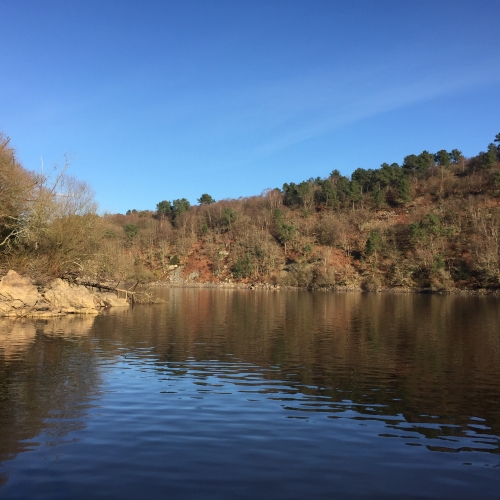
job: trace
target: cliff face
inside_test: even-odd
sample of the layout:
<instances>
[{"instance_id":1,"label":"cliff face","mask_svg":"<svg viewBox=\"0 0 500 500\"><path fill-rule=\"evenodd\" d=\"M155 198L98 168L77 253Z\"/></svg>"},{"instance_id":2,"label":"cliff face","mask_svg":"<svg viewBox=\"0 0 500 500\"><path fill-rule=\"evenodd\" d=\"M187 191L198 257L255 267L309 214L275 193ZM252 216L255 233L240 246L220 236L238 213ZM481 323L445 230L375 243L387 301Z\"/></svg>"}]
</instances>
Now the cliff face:
<instances>
[{"instance_id":1,"label":"cliff face","mask_svg":"<svg viewBox=\"0 0 500 500\"><path fill-rule=\"evenodd\" d=\"M21 276L11 269L0 281L0 316L9 317L42 317L61 316L69 314L85 314L96 315L103 307L128 307L128 301L120 299L113 293L106 293L92 292L83 285L73 285L60 279L56 279L40 290L35 286L29 278Z\"/></svg>"}]
</instances>

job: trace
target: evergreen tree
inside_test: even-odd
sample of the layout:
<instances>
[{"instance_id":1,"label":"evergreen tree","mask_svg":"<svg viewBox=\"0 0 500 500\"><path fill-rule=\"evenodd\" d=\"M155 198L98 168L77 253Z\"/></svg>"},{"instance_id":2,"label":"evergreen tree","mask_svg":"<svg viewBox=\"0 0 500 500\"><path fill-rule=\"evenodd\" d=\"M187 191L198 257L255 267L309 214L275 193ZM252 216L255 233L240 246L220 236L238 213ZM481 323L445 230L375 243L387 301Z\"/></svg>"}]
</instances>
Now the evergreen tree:
<instances>
[{"instance_id":1,"label":"evergreen tree","mask_svg":"<svg viewBox=\"0 0 500 500\"><path fill-rule=\"evenodd\" d=\"M383 192L377 184L373 189L372 193L372 197L375 204L377 208L379 208L383 205L385 201L385 197Z\"/></svg>"},{"instance_id":2,"label":"evergreen tree","mask_svg":"<svg viewBox=\"0 0 500 500\"><path fill-rule=\"evenodd\" d=\"M200 198L197 199L198 203L203 204L209 205L210 204L215 203L215 199L210 195L206 193L203 193Z\"/></svg>"},{"instance_id":3,"label":"evergreen tree","mask_svg":"<svg viewBox=\"0 0 500 500\"><path fill-rule=\"evenodd\" d=\"M221 225L226 228L230 227L232 223L236 221L237 217L237 212L230 207L226 207L222 212L221 217Z\"/></svg>"},{"instance_id":4,"label":"evergreen tree","mask_svg":"<svg viewBox=\"0 0 500 500\"><path fill-rule=\"evenodd\" d=\"M162 200L164 201L159 202L156 207L157 209L157 215L159 216L163 216L167 217L167 216L171 215L172 210L170 202L166 200Z\"/></svg>"},{"instance_id":5,"label":"evergreen tree","mask_svg":"<svg viewBox=\"0 0 500 500\"><path fill-rule=\"evenodd\" d=\"M339 176L336 180L336 188L339 199L343 204L349 202L351 193L350 186L350 182L348 178L344 176Z\"/></svg>"},{"instance_id":6,"label":"evergreen tree","mask_svg":"<svg viewBox=\"0 0 500 500\"><path fill-rule=\"evenodd\" d=\"M248 277L250 276L253 270L253 267L250 255L247 253L242 257L238 258L236 262L232 268L233 276L238 279Z\"/></svg>"},{"instance_id":7,"label":"evergreen tree","mask_svg":"<svg viewBox=\"0 0 500 500\"><path fill-rule=\"evenodd\" d=\"M399 191L398 193L400 198L403 202L407 202L411 201L410 187L409 183L408 178L407 176L403 176L400 181L399 186Z\"/></svg>"},{"instance_id":8,"label":"evergreen tree","mask_svg":"<svg viewBox=\"0 0 500 500\"><path fill-rule=\"evenodd\" d=\"M337 192L332 182L328 179L321 182L321 189L315 192L316 203L322 204L321 203L328 207L336 207L338 203L338 199Z\"/></svg>"},{"instance_id":9,"label":"evergreen tree","mask_svg":"<svg viewBox=\"0 0 500 500\"><path fill-rule=\"evenodd\" d=\"M490 144L489 144L487 152L482 154L483 168L484 168L488 169L492 167L496 164L497 160L497 150L496 146L492 143Z\"/></svg>"},{"instance_id":10,"label":"evergreen tree","mask_svg":"<svg viewBox=\"0 0 500 500\"><path fill-rule=\"evenodd\" d=\"M451 160L450 154L445 150L439 150L434 156L434 161L439 165L446 168L449 167Z\"/></svg>"},{"instance_id":11,"label":"evergreen tree","mask_svg":"<svg viewBox=\"0 0 500 500\"><path fill-rule=\"evenodd\" d=\"M450 158L453 163L459 163L463 158L462 152L456 149L453 149L450 153Z\"/></svg>"},{"instance_id":12,"label":"evergreen tree","mask_svg":"<svg viewBox=\"0 0 500 500\"><path fill-rule=\"evenodd\" d=\"M361 187L364 192L367 192L372 186L374 182L374 172L371 168L367 170L362 168L358 168L351 174L351 179L357 181Z\"/></svg>"},{"instance_id":13,"label":"evergreen tree","mask_svg":"<svg viewBox=\"0 0 500 500\"><path fill-rule=\"evenodd\" d=\"M354 203L360 202L363 198L362 191L362 189L360 185L356 180L352 180L350 183L350 193L349 197L351 202Z\"/></svg>"},{"instance_id":14,"label":"evergreen tree","mask_svg":"<svg viewBox=\"0 0 500 500\"><path fill-rule=\"evenodd\" d=\"M365 246L365 253L369 256L375 254L381 250L382 246L382 239L378 231L372 230Z\"/></svg>"},{"instance_id":15,"label":"evergreen tree","mask_svg":"<svg viewBox=\"0 0 500 500\"><path fill-rule=\"evenodd\" d=\"M172 207L171 206L175 219L183 213L188 211L190 207L190 203L189 202L186 198L181 198L183 199L177 199L173 200Z\"/></svg>"},{"instance_id":16,"label":"evergreen tree","mask_svg":"<svg viewBox=\"0 0 500 500\"><path fill-rule=\"evenodd\" d=\"M276 236L279 242L284 245L285 257L286 255L286 248L287 242L291 240L296 234L296 230L293 224L287 223L284 219L283 212L277 208L274 213L274 219L276 232Z\"/></svg>"},{"instance_id":17,"label":"evergreen tree","mask_svg":"<svg viewBox=\"0 0 500 500\"><path fill-rule=\"evenodd\" d=\"M409 171L415 172L421 175L427 171L427 169L434 165L434 155L425 150L418 156L413 154L408 156L404 158L403 168Z\"/></svg>"},{"instance_id":18,"label":"evergreen tree","mask_svg":"<svg viewBox=\"0 0 500 500\"><path fill-rule=\"evenodd\" d=\"M128 238L131 239L135 238L135 236L137 236L139 229L137 225L135 224L129 223L131 224L126 224L124 227L124 231Z\"/></svg>"}]
</instances>

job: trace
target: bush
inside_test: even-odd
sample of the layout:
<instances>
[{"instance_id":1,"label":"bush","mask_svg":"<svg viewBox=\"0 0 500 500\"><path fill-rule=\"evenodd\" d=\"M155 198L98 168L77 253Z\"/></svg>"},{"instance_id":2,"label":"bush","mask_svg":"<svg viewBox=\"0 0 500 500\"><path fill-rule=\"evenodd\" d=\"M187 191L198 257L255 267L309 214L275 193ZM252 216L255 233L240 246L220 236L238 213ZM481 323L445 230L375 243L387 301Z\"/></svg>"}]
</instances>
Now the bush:
<instances>
[{"instance_id":1,"label":"bush","mask_svg":"<svg viewBox=\"0 0 500 500\"><path fill-rule=\"evenodd\" d=\"M242 258L239 258L233 266L232 269L233 276L238 279L245 278L250 276L253 270L251 259L247 252Z\"/></svg>"}]
</instances>

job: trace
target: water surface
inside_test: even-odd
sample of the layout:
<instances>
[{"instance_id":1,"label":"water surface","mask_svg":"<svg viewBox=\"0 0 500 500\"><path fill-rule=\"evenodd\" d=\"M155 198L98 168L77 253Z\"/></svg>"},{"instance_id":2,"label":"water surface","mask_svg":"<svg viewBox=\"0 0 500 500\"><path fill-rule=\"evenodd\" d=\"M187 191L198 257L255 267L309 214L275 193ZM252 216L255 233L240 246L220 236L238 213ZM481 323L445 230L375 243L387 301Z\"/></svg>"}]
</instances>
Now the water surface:
<instances>
[{"instance_id":1,"label":"water surface","mask_svg":"<svg viewBox=\"0 0 500 500\"><path fill-rule=\"evenodd\" d=\"M93 318L68 317L39 321L0 320L0 499L166 498L297 499L320 498L500 498L500 302L497 298L382 294L173 289L163 291L167 303L112 311Z\"/></svg>"}]
</instances>

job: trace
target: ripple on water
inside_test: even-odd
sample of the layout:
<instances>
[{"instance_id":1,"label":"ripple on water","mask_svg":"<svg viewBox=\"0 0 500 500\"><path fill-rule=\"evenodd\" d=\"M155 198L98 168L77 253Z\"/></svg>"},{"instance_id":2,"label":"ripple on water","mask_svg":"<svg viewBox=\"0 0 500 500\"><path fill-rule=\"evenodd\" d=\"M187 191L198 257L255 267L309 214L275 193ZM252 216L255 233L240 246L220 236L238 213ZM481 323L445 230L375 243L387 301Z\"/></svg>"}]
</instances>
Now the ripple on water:
<instances>
[{"instance_id":1,"label":"ripple on water","mask_svg":"<svg viewBox=\"0 0 500 500\"><path fill-rule=\"evenodd\" d=\"M478 498L497 498L500 421L500 364L497 302L457 301L452 297L401 297L393 295L292 293L251 295L210 290L168 290L166 304L97 316L89 328L65 327L38 324L0 353L0 497L5 498L254 498ZM437 312L446 321L433 324Z\"/></svg>"}]
</instances>

